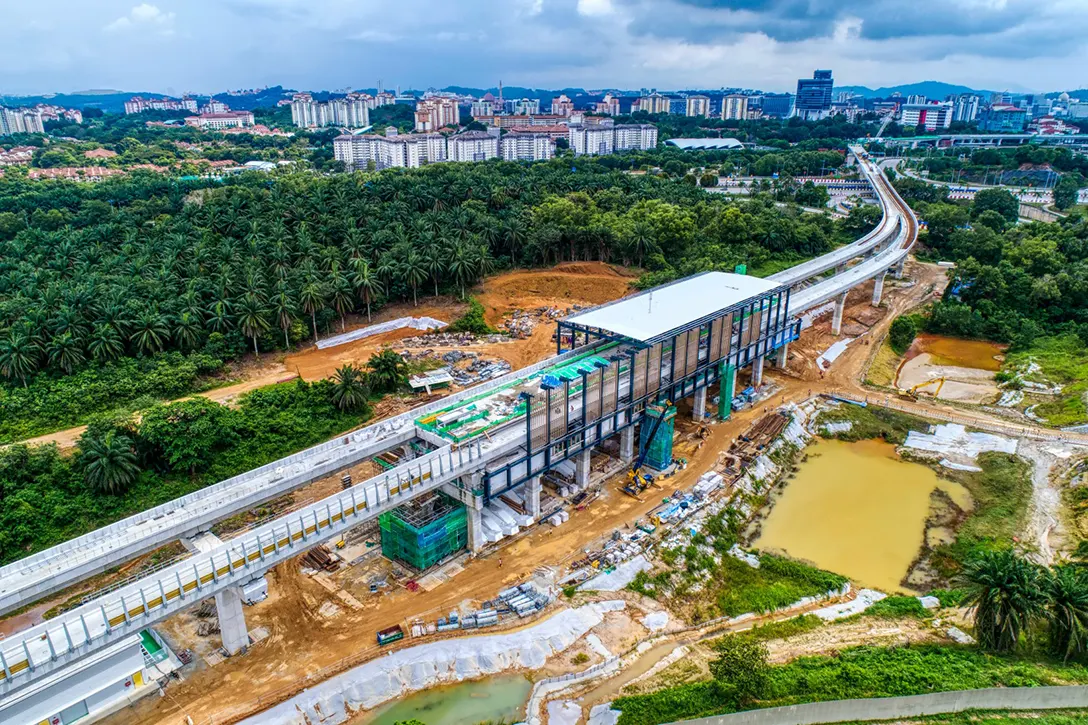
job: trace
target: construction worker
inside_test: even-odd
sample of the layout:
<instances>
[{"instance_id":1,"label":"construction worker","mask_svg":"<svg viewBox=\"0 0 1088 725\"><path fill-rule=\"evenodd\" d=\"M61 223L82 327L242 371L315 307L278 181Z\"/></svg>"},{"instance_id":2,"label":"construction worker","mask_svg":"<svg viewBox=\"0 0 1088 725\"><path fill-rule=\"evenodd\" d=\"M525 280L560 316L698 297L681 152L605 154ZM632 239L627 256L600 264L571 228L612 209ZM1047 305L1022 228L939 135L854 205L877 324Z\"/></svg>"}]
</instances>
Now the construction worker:
<instances>
[{"instance_id":1,"label":"construction worker","mask_svg":"<svg viewBox=\"0 0 1088 725\"><path fill-rule=\"evenodd\" d=\"M498 568L502 568L503 564L503 562L502 558L499 558L498 561Z\"/></svg>"}]
</instances>

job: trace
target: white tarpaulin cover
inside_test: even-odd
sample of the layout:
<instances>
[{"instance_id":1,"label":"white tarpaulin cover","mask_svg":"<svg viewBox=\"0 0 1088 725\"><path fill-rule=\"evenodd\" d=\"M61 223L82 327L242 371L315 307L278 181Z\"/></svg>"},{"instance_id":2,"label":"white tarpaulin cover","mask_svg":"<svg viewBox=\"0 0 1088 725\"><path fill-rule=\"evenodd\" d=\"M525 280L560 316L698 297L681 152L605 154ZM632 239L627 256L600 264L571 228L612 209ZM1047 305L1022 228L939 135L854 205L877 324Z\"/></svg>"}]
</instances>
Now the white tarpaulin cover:
<instances>
[{"instance_id":1,"label":"white tarpaulin cover","mask_svg":"<svg viewBox=\"0 0 1088 725\"><path fill-rule=\"evenodd\" d=\"M932 434L928 434L911 431L903 445L908 448L943 454L956 454L973 459L983 452L999 452L1015 454L1017 449L1017 440L981 432L967 432L965 426L957 424L943 424L935 426Z\"/></svg>"},{"instance_id":2,"label":"white tarpaulin cover","mask_svg":"<svg viewBox=\"0 0 1088 725\"><path fill-rule=\"evenodd\" d=\"M318 341L316 345L318 349L323 349L344 344L387 332L404 328L410 328L423 331L445 327L447 323L428 317L403 317L341 334Z\"/></svg>"}]
</instances>

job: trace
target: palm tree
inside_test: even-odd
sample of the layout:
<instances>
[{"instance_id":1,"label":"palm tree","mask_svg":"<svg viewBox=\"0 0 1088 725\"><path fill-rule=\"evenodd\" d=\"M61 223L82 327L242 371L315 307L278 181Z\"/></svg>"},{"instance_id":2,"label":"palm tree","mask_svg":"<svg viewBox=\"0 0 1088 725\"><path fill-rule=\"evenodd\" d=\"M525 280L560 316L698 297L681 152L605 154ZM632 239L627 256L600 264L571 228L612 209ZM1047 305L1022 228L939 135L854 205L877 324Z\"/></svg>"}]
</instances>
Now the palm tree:
<instances>
[{"instance_id":1,"label":"palm tree","mask_svg":"<svg viewBox=\"0 0 1088 725\"><path fill-rule=\"evenodd\" d=\"M1063 661L1081 658L1088 650L1088 573L1081 567L1073 565L1064 565L1053 568L1047 583L1048 602L1046 615L1049 623L1049 644L1053 655L1062 657Z\"/></svg>"},{"instance_id":2,"label":"palm tree","mask_svg":"<svg viewBox=\"0 0 1088 725\"><path fill-rule=\"evenodd\" d=\"M364 373L352 364L346 364L336 370L333 376L333 383L332 398L335 405L342 410L352 410L360 408L365 404L369 394L367 387Z\"/></svg>"},{"instance_id":3,"label":"palm tree","mask_svg":"<svg viewBox=\"0 0 1088 725\"><path fill-rule=\"evenodd\" d=\"M196 347L200 339L202 328L198 317L192 312L187 310L180 313L175 320L174 329L174 338L183 350L190 350Z\"/></svg>"},{"instance_id":4,"label":"palm tree","mask_svg":"<svg viewBox=\"0 0 1088 725\"><path fill-rule=\"evenodd\" d=\"M136 456L131 439L115 431L111 430L101 437L85 434L79 439L80 460L86 481L97 493L116 494L123 492L136 478L139 473Z\"/></svg>"},{"instance_id":5,"label":"palm tree","mask_svg":"<svg viewBox=\"0 0 1088 725\"><path fill-rule=\"evenodd\" d=\"M0 373L11 380L20 380L26 388L28 378L38 367L41 349L37 342L33 341L25 332L19 332L13 329L8 332L7 338L0 340Z\"/></svg>"},{"instance_id":6,"label":"palm tree","mask_svg":"<svg viewBox=\"0 0 1088 725\"><path fill-rule=\"evenodd\" d=\"M427 274L429 274L434 284L434 293L436 297L439 295L439 279L445 270L445 256L442 249L436 243L432 243L423 250L422 255L422 261Z\"/></svg>"},{"instance_id":7,"label":"palm tree","mask_svg":"<svg viewBox=\"0 0 1088 725\"><path fill-rule=\"evenodd\" d=\"M632 227L631 232L630 244L636 256L636 266L642 267L643 257L651 253L656 250L656 245L654 241L652 230L647 223L639 222Z\"/></svg>"},{"instance_id":8,"label":"palm tree","mask_svg":"<svg viewBox=\"0 0 1088 725\"><path fill-rule=\"evenodd\" d=\"M262 306L258 298L252 295L247 295L242 300L238 308L238 324L244 335L252 338L255 355L259 359L258 338L272 327L267 319L268 310Z\"/></svg>"},{"instance_id":9,"label":"palm tree","mask_svg":"<svg viewBox=\"0 0 1088 725\"><path fill-rule=\"evenodd\" d=\"M376 389L387 392L395 390L405 379L407 372L407 366L403 358L392 350L387 348L376 354L371 356L367 363L370 380Z\"/></svg>"},{"instance_id":10,"label":"palm tree","mask_svg":"<svg viewBox=\"0 0 1088 725\"><path fill-rule=\"evenodd\" d=\"M71 332L66 332L54 338L49 344L48 357L50 365L61 368L66 374L70 374L85 362L85 358L81 343L75 338Z\"/></svg>"},{"instance_id":11,"label":"palm tree","mask_svg":"<svg viewBox=\"0 0 1088 725\"><path fill-rule=\"evenodd\" d=\"M285 349L290 349L290 344L288 332L294 321L296 313L296 305L287 292L286 287L282 287L273 298L271 303L272 307L272 312L276 320L277 324L284 333Z\"/></svg>"},{"instance_id":12,"label":"palm tree","mask_svg":"<svg viewBox=\"0 0 1088 725\"><path fill-rule=\"evenodd\" d=\"M461 298L465 299L465 287L467 282L475 279L477 267L476 259L470 248L464 242L458 242L453 248L451 257L447 268L453 275L460 288Z\"/></svg>"},{"instance_id":13,"label":"palm tree","mask_svg":"<svg viewBox=\"0 0 1088 725\"><path fill-rule=\"evenodd\" d=\"M91 334L88 345L88 349L92 357L99 362L108 362L120 358L124 353L124 343L116 328L109 324L101 323L96 326Z\"/></svg>"},{"instance_id":14,"label":"palm tree","mask_svg":"<svg viewBox=\"0 0 1088 725\"><path fill-rule=\"evenodd\" d=\"M302 288L300 292L300 300L303 311L311 316L314 340L317 341L318 337L316 325L316 311L323 308L325 303L325 292L321 285L315 281L309 281Z\"/></svg>"},{"instance_id":15,"label":"palm tree","mask_svg":"<svg viewBox=\"0 0 1088 725\"><path fill-rule=\"evenodd\" d=\"M968 591L966 603L974 609L976 634L982 648L997 652L1011 652L1033 619L1043 612L1046 602L1045 581L1040 568L1009 549L996 552L984 552L966 564L959 577L960 582Z\"/></svg>"},{"instance_id":16,"label":"palm tree","mask_svg":"<svg viewBox=\"0 0 1088 725\"><path fill-rule=\"evenodd\" d=\"M427 268L424 260L420 254L413 249L409 249L401 261L399 273L402 279L411 287L413 294L413 306L418 306L418 297L417 292L419 284L427 279Z\"/></svg>"},{"instance_id":17,"label":"palm tree","mask_svg":"<svg viewBox=\"0 0 1088 725\"><path fill-rule=\"evenodd\" d=\"M130 338L140 353L148 355L162 351L166 344L169 333L164 316L155 310L146 310L137 317L132 327L133 331Z\"/></svg>"},{"instance_id":18,"label":"palm tree","mask_svg":"<svg viewBox=\"0 0 1088 725\"><path fill-rule=\"evenodd\" d=\"M345 315L353 309L353 291L350 282L344 273L334 269L329 286L330 296L329 302L341 317L341 331L345 331L346 325Z\"/></svg>"},{"instance_id":19,"label":"palm tree","mask_svg":"<svg viewBox=\"0 0 1088 725\"><path fill-rule=\"evenodd\" d=\"M359 259L354 262L352 277L352 283L366 305L368 323L371 321L371 303L375 295L382 293L381 281L366 260Z\"/></svg>"}]
</instances>

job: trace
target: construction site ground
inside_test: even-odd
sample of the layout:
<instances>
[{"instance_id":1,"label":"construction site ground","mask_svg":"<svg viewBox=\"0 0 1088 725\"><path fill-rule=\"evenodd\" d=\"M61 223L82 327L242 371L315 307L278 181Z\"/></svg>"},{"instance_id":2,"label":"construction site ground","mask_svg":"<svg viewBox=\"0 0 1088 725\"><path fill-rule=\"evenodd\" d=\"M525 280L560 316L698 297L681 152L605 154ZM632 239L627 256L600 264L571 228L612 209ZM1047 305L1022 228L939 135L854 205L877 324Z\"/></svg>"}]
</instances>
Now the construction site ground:
<instances>
[{"instance_id":1,"label":"construction site ground","mask_svg":"<svg viewBox=\"0 0 1088 725\"><path fill-rule=\"evenodd\" d=\"M602 487L601 495L584 509L569 508L570 520L559 527L537 526L520 535L514 542L458 564L464 571L424 589L409 591L406 579L387 578L390 585L371 595L368 584L376 576L392 574L392 565L377 555L331 576L335 591L300 572L297 561L282 565L270 574L269 599L245 610L250 631L267 631L268 636L244 655L218 661L213 668L203 661L185 673L184 681L170 684L167 698L148 699L114 716L115 723L180 723L186 714L199 724L217 713L250 713L258 697L263 708L290 696L303 675L320 671L330 674L349 657L355 665L360 652L373 649L377 631L395 624L440 616L463 603L477 603L533 575L541 566L562 570L615 530L628 527L657 507L672 489L688 489L717 462L720 453L767 411L787 402L797 402L822 391L866 392L857 382L874 348L864 342L881 339L894 316L941 290L945 272L934 265L910 264L913 285L886 286L884 308L870 306L871 284L850 293L844 324L862 327L855 334L866 333L822 374L813 361L837 339L830 333L830 314L820 318L791 345L788 371L768 370L778 389L756 406L734 412L729 421L712 423L704 440L690 419L690 405L683 401L677 419L676 457L689 459L689 466L664 482L665 491L647 490L640 501L618 490L626 474L616 475ZM215 649L216 636L195 647L195 616L184 613L158 626L175 647ZM506 293L503 285L480 295L491 321L505 309L494 296ZM547 336L538 358L552 353L551 333L543 323L533 333ZM545 283L558 290L574 273L566 270ZM529 294L540 294L525 282L538 273L524 273L520 284ZM339 476L317 483L312 486L338 486ZM359 610L347 605L340 591L359 602ZM619 293L626 289L626 281L612 288ZM295 495L305 497L311 486Z\"/></svg>"}]
</instances>

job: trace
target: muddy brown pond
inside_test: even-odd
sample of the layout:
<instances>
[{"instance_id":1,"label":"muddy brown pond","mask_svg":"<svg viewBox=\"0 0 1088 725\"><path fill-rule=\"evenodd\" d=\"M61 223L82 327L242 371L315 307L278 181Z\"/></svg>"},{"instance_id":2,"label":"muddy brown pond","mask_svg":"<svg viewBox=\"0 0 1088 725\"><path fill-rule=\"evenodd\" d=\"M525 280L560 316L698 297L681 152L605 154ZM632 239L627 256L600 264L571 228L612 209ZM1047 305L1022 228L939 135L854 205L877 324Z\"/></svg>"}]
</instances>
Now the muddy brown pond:
<instances>
[{"instance_id":1,"label":"muddy brown pond","mask_svg":"<svg viewBox=\"0 0 1088 725\"><path fill-rule=\"evenodd\" d=\"M851 443L820 439L806 449L807 459L801 463L796 475L778 495L755 544L761 550L778 551L847 577L861 585L891 592L907 591L900 584L922 546L933 489L943 490L961 509L971 509L970 496L964 486L942 479L927 466L900 460L891 444L877 440Z\"/></svg>"}]
</instances>

